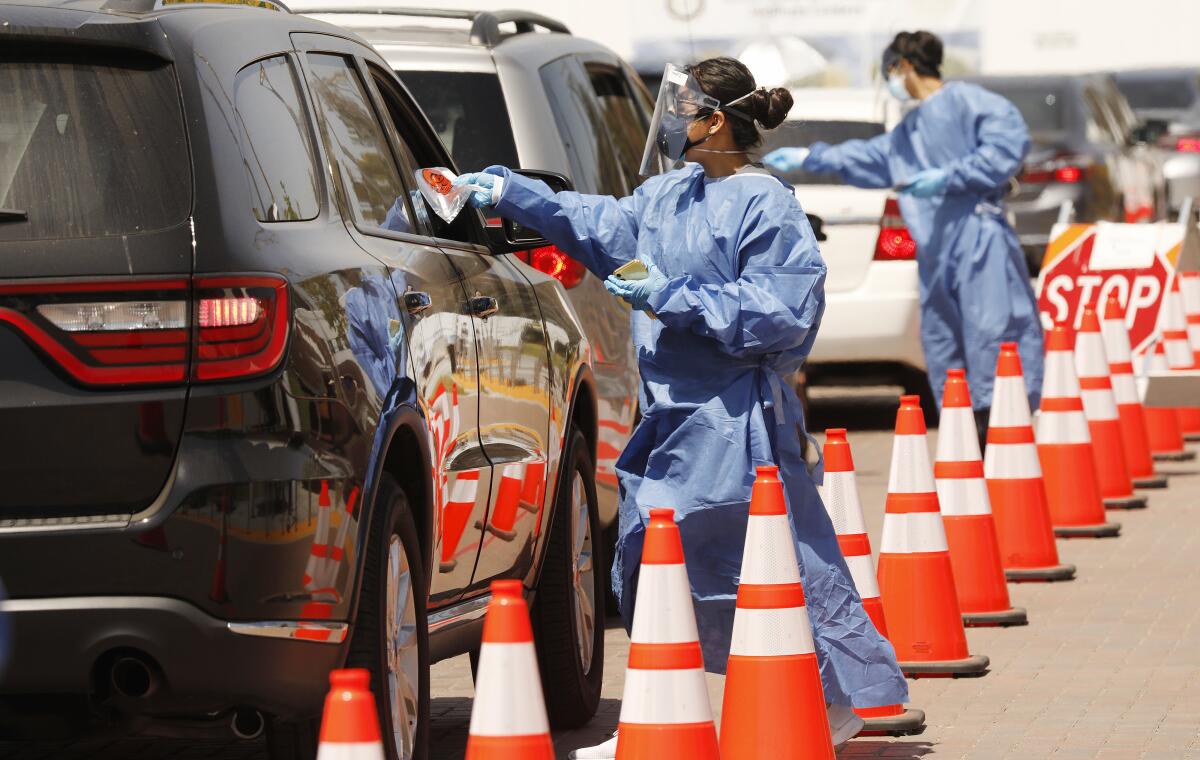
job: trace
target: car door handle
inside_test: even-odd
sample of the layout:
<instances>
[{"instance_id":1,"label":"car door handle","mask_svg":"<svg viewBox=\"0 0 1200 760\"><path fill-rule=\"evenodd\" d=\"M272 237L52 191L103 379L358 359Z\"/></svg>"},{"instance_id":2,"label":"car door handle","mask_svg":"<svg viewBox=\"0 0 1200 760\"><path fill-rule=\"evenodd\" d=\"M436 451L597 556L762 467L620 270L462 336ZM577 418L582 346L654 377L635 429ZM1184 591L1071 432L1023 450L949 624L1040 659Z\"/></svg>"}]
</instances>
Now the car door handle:
<instances>
[{"instance_id":1,"label":"car door handle","mask_svg":"<svg viewBox=\"0 0 1200 760\"><path fill-rule=\"evenodd\" d=\"M406 291L403 297L405 307L409 314L416 315L428 310L432 305L432 300L428 293L417 291Z\"/></svg>"},{"instance_id":2,"label":"car door handle","mask_svg":"<svg viewBox=\"0 0 1200 760\"><path fill-rule=\"evenodd\" d=\"M475 297L471 298L468 302L468 311L473 315L482 319L486 319L499 311L499 306L496 298L488 296L483 296L477 293Z\"/></svg>"}]
</instances>

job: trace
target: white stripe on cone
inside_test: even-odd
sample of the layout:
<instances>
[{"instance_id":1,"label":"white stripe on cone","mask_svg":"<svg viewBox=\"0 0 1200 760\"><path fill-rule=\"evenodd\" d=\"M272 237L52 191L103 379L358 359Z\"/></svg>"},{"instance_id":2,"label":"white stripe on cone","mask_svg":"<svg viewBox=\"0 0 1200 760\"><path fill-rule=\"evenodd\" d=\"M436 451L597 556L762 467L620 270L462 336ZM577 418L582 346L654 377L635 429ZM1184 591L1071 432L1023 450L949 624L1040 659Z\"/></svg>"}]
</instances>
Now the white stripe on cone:
<instances>
[{"instance_id":1,"label":"white stripe on cone","mask_svg":"<svg viewBox=\"0 0 1200 760\"><path fill-rule=\"evenodd\" d=\"M531 642L511 643L493 643L485 642L481 644L475 683L475 709L472 710L469 733L476 736L521 736L546 734L549 730L534 646ZM513 700L512 694L524 695L525 699Z\"/></svg>"},{"instance_id":2,"label":"white stripe on cone","mask_svg":"<svg viewBox=\"0 0 1200 760\"><path fill-rule=\"evenodd\" d=\"M1083 411L1056 412L1049 412L1043 411L1039 413L1036 438L1038 444L1071 444L1090 443L1090 433Z\"/></svg>"},{"instance_id":3,"label":"white stripe on cone","mask_svg":"<svg viewBox=\"0 0 1200 760\"><path fill-rule=\"evenodd\" d=\"M925 436L921 435L895 435L888 487L888 493L928 493L936 491Z\"/></svg>"},{"instance_id":4,"label":"white stripe on cone","mask_svg":"<svg viewBox=\"0 0 1200 760\"><path fill-rule=\"evenodd\" d=\"M885 514L880 553L900 554L949 551L940 512L921 512L901 514Z\"/></svg>"},{"instance_id":5,"label":"white stripe on cone","mask_svg":"<svg viewBox=\"0 0 1200 760\"><path fill-rule=\"evenodd\" d=\"M855 555L844 557L859 595L863 600L878 598L880 594L875 567L870 554Z\"/></svg>"},{"instance_id":6,"label":"white stripe on cone","mask_svg":"<svg viewBox=\"0 0 1200 760\"><path fill-rule=\"evenodd\" d=\"M639 569L638 596L631 633L631 641L637 643L682 643L698 641L698 633L691 605L691 592L685 565L642 564Z\"/></svg>"},{"instance_id":7,"label":"white stripe on cone","mask_svg":"<svg viewBox=\"0 0 1200 760\"><path fill-rule=\"evenodd\" d=\"M1043 398L1072 398L1079 397L1080 389L1074 365L1073 352L1063 351L1048 351L1045 358L1045 372L1043 384Z\"/></svg>"},{"instance_id":8,"label":"white stripe on cone","mask_svg":"<svg viewBox=\"0 0 1200 760\"><path fill-rule=\"evenodd\" d=\"M745 546L753 547L753 551L746 552L743 560L739 583L754 584L800 583L800 576L794 546L791 541L792 531L788 515L749 515Z\"/></svg>"},{"instance_id":9,"label":"white stripe on cone","mask_svg":"<svg viewBox=\"0 0 1200 760\"><path fill-rule=\"evenodd\" d=\"M1026 386L1022 377L1003 376L995 378L993 389L993 405L991 409L989 421L990 427L1022 427L1031 425L1032 416L1030 411Z\"/></svg>"},{"instance_id":10,"label":"white stripe on cone","mask_svg":"<svg viewBox=\"0 0 1200 760\"><path fill-rule=\"evenodd\" d=\"M625 674L625 684L619 722L627 724L679 724L704 723L713 721L703 669L667 670L647 670L628 668ZM673 695L672 699L660 699L663 694Z\"/></svg>"},{"instance_id":11,"label":"white stripe on cone","mask_svg":"<svg viewBox=\"0 0 1200 760\"><path fill-rule=\"evenodd\" d=\"M986 483L983 478L938 478L937 483L937 491L942 515L950 516L989 515L991 512Z\"/></svg>"},{"instance_id":12,"label":"white stripe on cone","mask_svg":"<svg viewBox=\"0 0 1200 760\"><path fill-rule=\"evenodd\" d=\"M319 745L316 760L384 760L385 756L382 745L377 742L355 742L333 743L326 742Z\"/></svg>"},{"instance_id":13,"label":"white stripe on cone","mask_svg":"<svg viewBox=\"0 0 1200 760\"><path fill-rule=\"evenodd\" d=\"M977 431L975 427L973 410L963 407L949 407L942 410L938 436L936 461L943 462L981 461Z\"/></svg>"},{"instance_id":14,"label":"white stripe on cone","mask_svg":"<svg viewBox=\"0 0 1200 760\"><path fill-rule=\"evenodd\" d=\"M1114 421L1119 418L1115 399L1111 388L1093 390L1082 390L1082 399L1086 420L1091 421Z\"/></svg>"},{"instance_id":15,"label":"white stripe on cone","mask_svg":"<svg viewBox=\"0 0 1200 760\"><path fill-rule=\"evenodd\" d=\"M1137 391L1136 381L1134 377L1131 373L1113 374L1111 378L1114 398L1117 405L1124 405L1141 404Z\"/></svg>"},{"instance_id":16,"label":"white stripe on cone","mask_svg":"<svg viewBox=\"0 0 1200 760\"><path fill-rule=\"evenodd\" d=\"M984 470L986 479L1029 479L1043 477L1035 443L1003 444L992 443L987 446L984 457Z\"/></svg>"},{"instance_id":17,"label":"white stripe on cone","mask_svg":"<svg viewBox=\"0 0 1200 760\"><path fill-rule=\"evenodd\" d=\"M1194 357L1190 343L1186 336L1187 326L1182 300L1176 291L1168 289L1164 299L1160 321L1160 328L1164 333L1168 331L1177 331L1183 333L1186 337L1178 338L1164 338L1163 343L1168 365L1172 369L1190 369L1194 363Z\"/></svg>"},{"instance_id":18,"label":"white stripe on cone","mask_svg":"<svg viewBox=\"0 0 1200 760\"><path fill-rule=\"evenodd\" d=\"M773 609L756 609L738 608L734 617L730 654L744 656L786 656L812 653L815 651L810 622L805 606Z\"/></svg>"},{"instance_id":19,"label":"white stripe on cone","mask_svg":"<svg viewBox=\"0 0 1200 760\"><path fill-rule=\"evenodd\" d=\"M826 471L823 485L819 487L820 495L830 517L837 535L852 535L867 533L864 521L856 483L855 472L830 472Z\"/></svg>"}]
</instances>

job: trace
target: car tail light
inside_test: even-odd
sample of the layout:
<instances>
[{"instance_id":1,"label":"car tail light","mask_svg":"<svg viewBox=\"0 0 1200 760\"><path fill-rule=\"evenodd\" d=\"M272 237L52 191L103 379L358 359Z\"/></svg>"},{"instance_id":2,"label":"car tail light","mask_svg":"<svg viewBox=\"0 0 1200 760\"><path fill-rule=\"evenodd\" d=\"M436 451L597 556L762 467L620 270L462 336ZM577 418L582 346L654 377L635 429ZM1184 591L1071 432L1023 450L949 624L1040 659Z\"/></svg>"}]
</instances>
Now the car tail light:
<instances>
[{"instance_id":1,"label":"car tail light","mask_svg":"<svg viewBox=\"0 0 1200 760\"><path fill-rule=\"evenodd\" d=\"M1060 156L1051 161L1039 164L1027 165L1017 179L1022 183L1029 184L1047 184L1053 182L1068 184L1078 183L1088 177L1088 169L1085 161L1077 157L1067 156Z\"/></svg>"},{"instance_id":2,"label":"car tail light","mask_svg":"<svg viewBox=\"0 0 1200 760\"><path fill-rule=\"evenodd\" d=\"M1193 153L1200 152L1200 136L1179 136L1175 142L1174 149L1178 152L1182 152Z\"/></svg>"},{"instance_id":3,"label":"car tail light","mask_svg":"<svg viewBox=\"0 0 1200 760\"><path fill-rule=\"evenodd\" d=\"M94 386L166 384L252 377L272 370L282 359L288 332L287 284L280 278L230 276L98 282L47 282L0 285L0 321L18 330L78 382Z\"/></svg>"},{"instance_id":4,"label":"car tail light","mask_svg":"<svg viewBox=\"0 0 1200 760\"><path fill-rule=\"evenodd\" d=\"M546 246L516 253L517 257L524 262L559 281L565 288L570 289L579 285L586 273L586 268L580 263L555 246Z\"/></svg>"},{"instance_id":5,"label":"car tail light","mask_svg":"<svg viewBox=\"0 0 1200 760\"><path fill-rule=\"evenodd\" d=\"M912 260L916 258L917 244L912 238L901 216L898 201L894 198L888 198L885 202L884 210L875 249L874 261L889 261Z\"/></svg>"}]
</instances>

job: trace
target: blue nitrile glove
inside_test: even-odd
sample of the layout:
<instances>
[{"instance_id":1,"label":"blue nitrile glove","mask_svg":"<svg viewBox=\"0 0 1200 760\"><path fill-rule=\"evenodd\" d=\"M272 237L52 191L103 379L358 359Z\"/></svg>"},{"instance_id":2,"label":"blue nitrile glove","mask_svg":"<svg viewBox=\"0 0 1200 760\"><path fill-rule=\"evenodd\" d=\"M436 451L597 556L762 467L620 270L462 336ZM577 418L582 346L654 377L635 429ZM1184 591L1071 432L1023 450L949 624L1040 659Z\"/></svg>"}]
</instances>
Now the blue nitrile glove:
<instances>
[{"instance_id":1,"label":"blue nitrile glove","mask_svg":"<svg viewBox=\"0 0 1200 760\"><path fill-rule=\"evenodd\" d=\"M768 167L780 172L791 172L801 169L810 152L809 147L781 147L763 156L763 163Z\"/></svg>"},{"instance_id":2,"label":"blue nitrile glove","mask_svg":"<svg viewBox=\"0 0 1200 760\"><path fill-rule=\"evenodd\" d=\"M944 169L933 168L920 171L911 177L908 182L900 189L900 193L910 194L918 198L927 198L943 193L948 181L948 174Z\"/></svg>"},{"instance_id":3,"label":"blue nitrile glove","mask_svg":"<svg viewBox=\"0 0 1200 760\"><path fill-rule=\"evenodd\" d=\"M469 203L475 208L487 208L495 205L499 201L502 189L503 179L496 175L484 172L478 172L458 175L453 182L455 187L465 186L471 187L472 191L469 197Z\"/></svg>"},{"instance_id":4,"label":"blue nitrile glove","mask_svg":"<svg viewBox=\"0 0 1200 760\"><path fill-rule=\"evenodd\" d=\"M666 284L667 279L653 263L646 262L648 273L646 278L641 280L625 280L610 274L605 283L605 288L612 294L625 300L636 310L644 310L651 295L661 289Z\"/></svg>"}]
</instances>

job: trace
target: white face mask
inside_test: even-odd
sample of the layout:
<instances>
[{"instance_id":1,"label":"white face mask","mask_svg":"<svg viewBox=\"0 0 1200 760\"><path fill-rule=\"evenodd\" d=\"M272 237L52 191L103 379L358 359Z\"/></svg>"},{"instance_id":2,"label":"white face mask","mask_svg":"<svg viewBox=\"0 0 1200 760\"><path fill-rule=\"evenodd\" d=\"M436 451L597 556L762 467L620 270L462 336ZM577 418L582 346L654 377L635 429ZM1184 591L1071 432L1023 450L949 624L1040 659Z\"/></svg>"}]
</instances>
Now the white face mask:
<instances>
[{"instance_id":1,"label":"white face mask","mask_svg":"<svg viewBox=\"0 0 1200 760\"><path fill-rule=\"evenodd\" d=\"M904 75L898 72L894 72L888 76L887 85L887 89L891 95L902 102L911 100L912 96L908 91L905 85L905 79Z\"/></svg>"}]
</instances>

